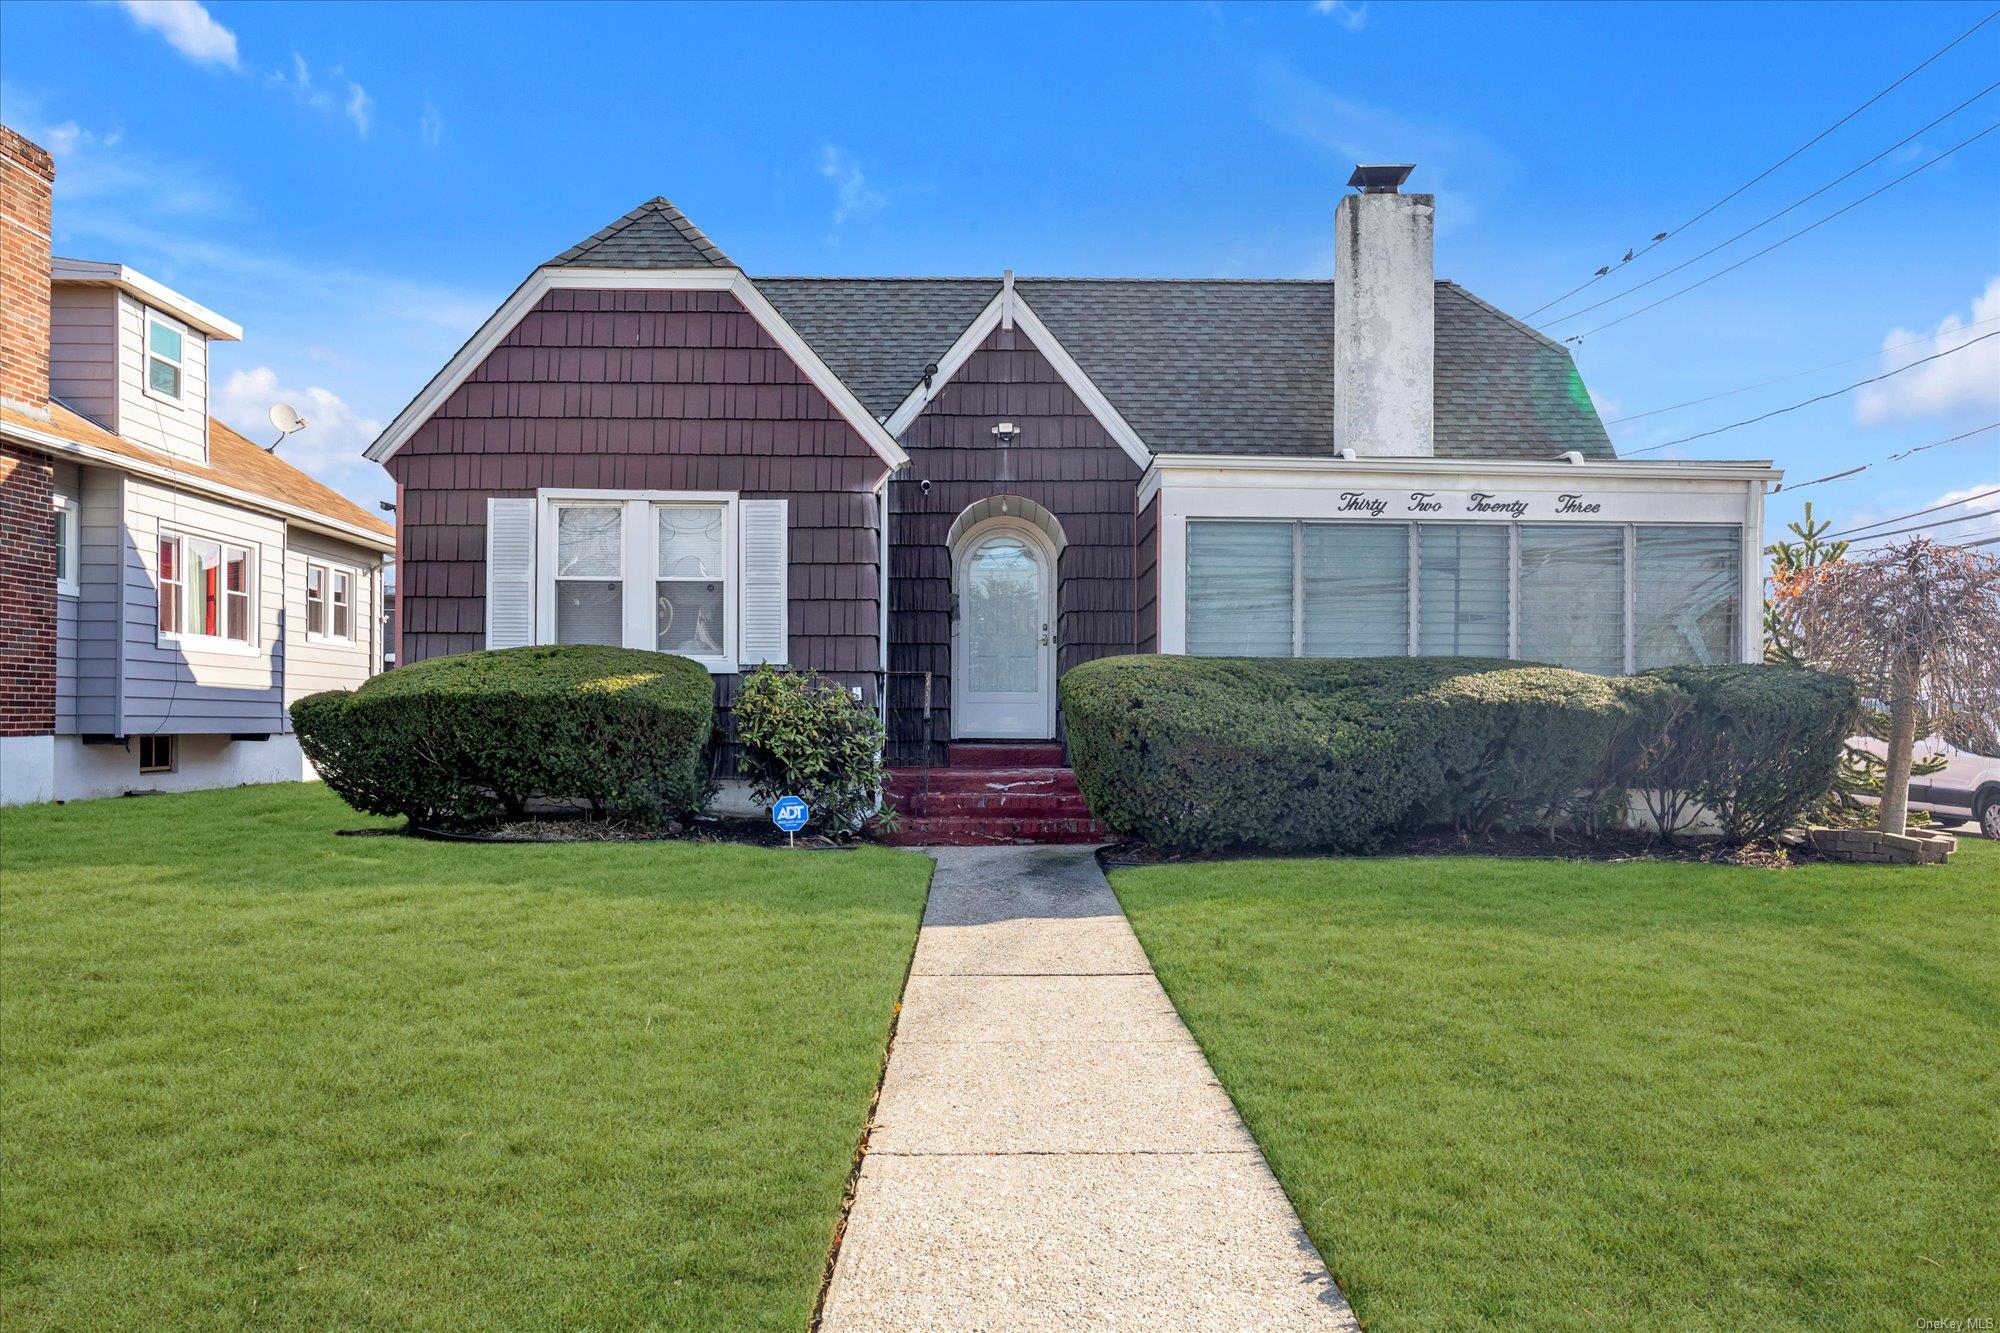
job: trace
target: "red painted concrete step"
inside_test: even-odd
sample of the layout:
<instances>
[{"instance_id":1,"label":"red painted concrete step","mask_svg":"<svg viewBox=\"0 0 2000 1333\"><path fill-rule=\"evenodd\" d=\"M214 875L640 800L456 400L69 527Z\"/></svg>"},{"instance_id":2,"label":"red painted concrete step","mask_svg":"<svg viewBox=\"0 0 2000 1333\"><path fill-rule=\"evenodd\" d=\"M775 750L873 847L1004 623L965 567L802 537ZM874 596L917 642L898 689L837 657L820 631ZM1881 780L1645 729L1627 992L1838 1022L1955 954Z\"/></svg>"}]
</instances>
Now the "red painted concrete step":
<instances>
[{"instance_id":1,"label":"red painted concrete step","mask_svg":"<svg viewBox=\"0 0 2000 1333\"><path fill-rule=\"evenodd\" d=\"M1065 761L1061 745L1053 742L959 742L948 746L947 765L953 768L1045 767L1061 767Z\"/></svg>"},{"instance_id":2,"label":"red painted concrete step","mask_svg":"<svg viewBox=\"0 0 2000 1333\"><path fill-rule=\"evenodd\" d=\"M893 845L943 845L964 846L1011 843L1082 844L1109 841L1109 835L1102 824L1089 818L1001 817L985 814L965 816L904 817L896 833L883 840Z\"/></svg>"},{"instance_id":3,"label":"red painted concrete step","mask_svg":"<svg viewBox=\"0 0 2000 1333\"><path fill-rule=\"evenodd\" d=\"M1072 771L1061 765L1061 748L1053 743L957 743L948 748L948 766L897 768L887 774L887 801L902 816L896 833L884 839L898 845L977 845L1001 843L1091 843L1109 840L1109 831L1092 817Z\"/></svg>"}]
</instances>

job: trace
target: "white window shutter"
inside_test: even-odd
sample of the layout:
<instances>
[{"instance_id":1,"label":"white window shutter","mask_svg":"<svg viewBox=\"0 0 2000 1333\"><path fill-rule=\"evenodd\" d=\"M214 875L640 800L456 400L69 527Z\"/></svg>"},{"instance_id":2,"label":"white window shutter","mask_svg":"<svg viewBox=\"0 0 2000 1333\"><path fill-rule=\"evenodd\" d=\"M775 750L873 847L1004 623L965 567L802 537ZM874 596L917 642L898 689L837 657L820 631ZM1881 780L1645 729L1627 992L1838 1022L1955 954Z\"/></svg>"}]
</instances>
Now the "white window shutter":
<instances>
[{"instance_id":1,"label":"white window shutter","mask_svg":"<svg viewBox=\"0 0 2000 1333\"><path fill-rule=\"evenodd\" d=\"M739 510L741 663L745 664L766 663L788 664L788 500L747 500L741 502Z\"/></svg>"},{"instance_id":2,"label":"white window shutter","mask_svg":"<svg viewBox=\"0 0 2000 1333\"><path fill-rule=\"evenodd\" d=\"M530 498L489 498L487 517L486 643L489 650L532 645L535 640L535 581L536 501Z\"/></svg>"}]
</instances>

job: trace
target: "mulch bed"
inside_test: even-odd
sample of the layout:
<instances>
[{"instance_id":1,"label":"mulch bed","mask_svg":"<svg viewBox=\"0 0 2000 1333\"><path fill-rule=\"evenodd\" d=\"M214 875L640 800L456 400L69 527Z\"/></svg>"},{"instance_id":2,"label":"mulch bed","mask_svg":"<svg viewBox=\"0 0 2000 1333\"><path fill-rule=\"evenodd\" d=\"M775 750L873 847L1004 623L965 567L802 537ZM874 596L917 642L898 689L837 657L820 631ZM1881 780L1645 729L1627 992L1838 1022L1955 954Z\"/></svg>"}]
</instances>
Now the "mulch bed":
<instances>
[{"instance_id":1,"label":"mulch bed","mask_svg":"<svg viewBox=\"0 0 2000 1333\"><path fill-rule=\"evenodd\" d=\"M553 815L457 829L433 829L411 825L402 830L342 830L342 836L367 836L398 833L437 841L518 844L669 841L739 845L766 848L787 848L787 835L766 820L743 817L700 817L687 826L674 821L662 827L586 817ZM800 835L795 846L800 850L850 850L854 844L838 844L818 835Z\"/></svg>"},{"instance_id":2,"label":"mulch bed","mask_svg":"<svg viewBox=\"0 0 2000 1333\"><path fill-rule=\"evenodd\" d=\"M1448 831L1433 831L1394 839L1377 852L1342 859L1372 859L1419 856L1464 856L1614 862L1637 861L1701 863L1783 869L1820 860L1809 848L1765 845L1728 848L1706 839L1669 845L1641 834L1622 832L1589 836L1567 832L1550 833L1496 832L1480 835L1462 835ZM1323 852L1274 852L1245 849L1194 853L1166 850L1137 839L1101 847L1097 856L1106 869L1250 859L1317 859L1344 854Z\"/></svg>"}]
</instances>

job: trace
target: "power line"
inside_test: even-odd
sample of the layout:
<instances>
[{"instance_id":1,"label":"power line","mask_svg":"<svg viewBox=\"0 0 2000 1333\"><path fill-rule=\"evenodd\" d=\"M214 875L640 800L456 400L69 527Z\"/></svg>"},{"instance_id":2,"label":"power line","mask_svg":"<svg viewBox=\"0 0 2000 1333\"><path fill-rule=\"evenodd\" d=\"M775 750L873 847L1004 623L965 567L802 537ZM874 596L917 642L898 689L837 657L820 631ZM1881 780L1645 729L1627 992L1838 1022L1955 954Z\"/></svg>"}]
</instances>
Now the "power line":
<instances>
[{"instance_id":1,"label":"power line","mask_svg":"<svg viewBox=\"0 0 2000 1333\"><path fill-rule=\"evenodd\" d=\"M1789 494L1797 490L1846 478L1868 471L1876 463L1872 461L1849 469L1795 484L1782 482L1773 488L1772 494ZM1889 455L1885 461L1889 462L1898 461L1925 450L1951 444L2000 427L2000 423L1994 423L1945 439ZM1897 519L1888 519L1883 522L1899 521ZM1915 516L1903 515L1898 518Z\"/></svg>"},{"instance_id":2,"label":"power line","mask_svg":"<svg viewBox=\"0 0 2000 1333\"><path fill-rule=\"evenodd\" d=\"M1900 461L1915 454L1954 443L2000 427L2000 423L1994 423L1942 440L1904 450L1890 455L1888 461Z\"/></svg>"},{"instance_id":3,"label":"power line","mask_svg":"<svg viewBox=\"0 0 2000 1333\"><path fill-rule=\"evenodd\" d=\"M1567 321L1614 302L1672 275L1748 236L1848 180L2000 88L2000 82L1996 82L1849 171L1747 228L1670 268L1603 299L1553 319L1552 324Z\"/></svg>"},{"instance_id":4,"label":"power line","mask_svg":"<svg viewBox=\"0 0 2000 1333\"><path fill-rule=\"evenodd\" d=\"M1558 304L1656 248L1672 236L1699 222L1712 213L1793 160L1903 84L2000 15L2000 9L1996 9L1913 68L1784 157L1681 224L1659 233L1642 249L1628 250L1624 258L1615 265L1604 267L1584 283L1528 313L1525 318L1531 319L1543 310Z\"/></svg>"},{"instance_id":5,"label":"power line","mask_svg":"<svg viewBox=\"0 0 2000 1333\"><path fill-rule=\"evenodd\" d=\"M1913 169L1776 242L1661 298L1584 332L1566 337L1564 341L1578 345L1585 339L1697 289L1803 236L1947 159L1971 144L2000 128L2000 122L1996 122Z\"/></svg>"},{"instance_id":6,"label":"power line","mask_svg":"<svg viewBox=\"0 0 2000 1333\"><path fill-rule=\"evenodd\" d=\"M1809 406L1895 376L1930 362L1956 353L2000 335L1999 329L1955 346L1884 373L1826 393L1731 424L1639 449L1627 451L1621 456L1628 457L1658 450L1719 434Z\"/></svg>"},{"instance_id":7,"label":"power line","mask_svg":"<svg viewBox=\"0 0 2000 1333\"><path fill-rule=\"evenodd\" d=\"M1912 346L1934 342L1934 336L1927 335L1901 343L1893 344L1862 354L1687 401L1607 420L1602 424L1609 425L1638 420L1709 402L1861 361L1873 359L1877 356ZM2000 321L2000 315L1961 326L1960 331L1967 331Z\"/></svg>"},{"instance_id":8,"label":"power line","mask_svg":"<svg viewBox=\"0 0 2000 1333\"><path fill-rule=\"evenodd\" d=\"M1937 520L1879 533L1872 533L1858 540L1868 541L1960 523L2000 515L2000 508L1950 518Z\"/></svg>"},{"instance_id":9,"label":"power line","mask_svg":"<svg viewBox=\"0 0 2000 1333\"><path fill-rule=\"evenodd\" d=\"M1883 519L1873 523L1858 525L1850 529L1827 534L1829 539L1842 537L1864 532L1868 529L1879 527L1966 504L2000 493L2000 486L1954 501Z\"/></svg>"}]
</instances>

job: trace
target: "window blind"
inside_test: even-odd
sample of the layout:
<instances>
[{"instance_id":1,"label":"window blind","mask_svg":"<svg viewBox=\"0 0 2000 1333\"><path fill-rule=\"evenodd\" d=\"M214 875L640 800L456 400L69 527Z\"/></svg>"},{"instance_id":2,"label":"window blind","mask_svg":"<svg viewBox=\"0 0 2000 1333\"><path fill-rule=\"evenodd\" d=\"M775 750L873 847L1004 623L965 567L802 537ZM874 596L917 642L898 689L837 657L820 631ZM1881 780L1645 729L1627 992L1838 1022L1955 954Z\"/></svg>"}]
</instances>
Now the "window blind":
<instances>
[{"instance_id":1,"label":"window blind","mask_svg":"<svg viewBox=\"0 0 2000 1333\"><path fill-rule=\"evenodd\" d=\"M1409 594L1409 534L1407 524L1302 524L1303 578L1303 652L1305 656L1349 657L1405 655L1408 650Z\"/></svg>"},{"instance_id":2,"label":"window blind","mask_svg":"<svg viewBox=\"0 0 2000 1333\"><path fill-rule=\"evenodd\" d=\"M1509 529L1500 525L1426 524L1419 527L1419 652L1426 655L1509 656Z\"/></svg>"},{"instance_id":3,"label":"window blind","mask_svg":"<svg viewBox=\"0 0 2000 1333\"><path fill-rule=\"evenodd\" d=\"M1624 531L1611 525L1547 525L1520 527L1519 620L1519 658L1603 674L1617 674L1624 671Z\"/></svg>"},{"instance_id":4,"label":"window blind","mask_svg":"<svg viewBox=\"0 0 2000 1333\"><path fill-rule=\"evenodd\" d=\"M1187 653L1195 655L1290 656L1293 650L1293 524L1281 522L1190 522L1187 528Z\"/></svg>"},{"instance_id":5,"label":"window blind","mask_svg":"<svg viewBox=\"0 0 2000 1333\"><path fill-rule=\"evenodd\" d=\"M1636 529L1634 578L1635 650L1637 669L1668 665L1725 663L1737 661L1740 614L1740 529L1732 526L1641 526Z\"/></svg>"}]
</instances>

